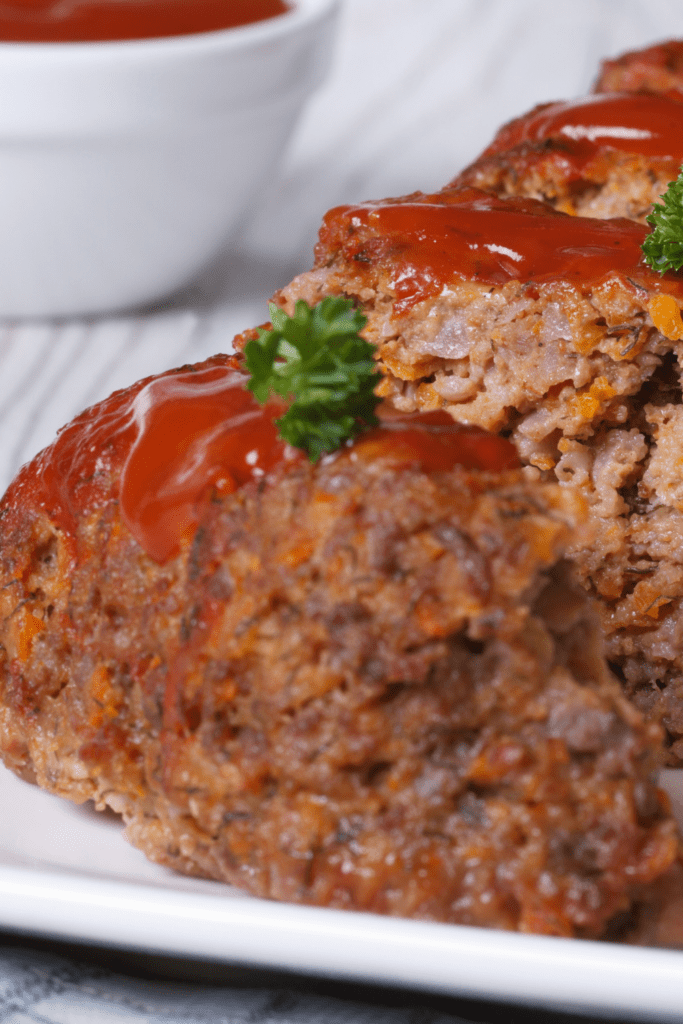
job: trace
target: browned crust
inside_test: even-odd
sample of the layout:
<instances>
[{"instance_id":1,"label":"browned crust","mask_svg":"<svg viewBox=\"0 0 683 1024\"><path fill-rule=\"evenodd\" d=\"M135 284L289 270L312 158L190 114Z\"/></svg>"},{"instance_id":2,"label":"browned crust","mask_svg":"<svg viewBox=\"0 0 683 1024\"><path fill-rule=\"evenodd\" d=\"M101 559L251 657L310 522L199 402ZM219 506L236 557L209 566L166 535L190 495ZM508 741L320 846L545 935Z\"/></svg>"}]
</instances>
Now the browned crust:
<instances>
[{"instance_id":1,"label":"browned crust","mask_svg":"<svg viewBox=\"0 0 683 1024\"><path fill-rule=\"evenodd\" d=\"M592 91L597 93L602 92L645 91L654 92L683 91L683 41L674 39L662 42L647 48L627 52L617 57L603 61Z\"/></svg>"}]
</instances>

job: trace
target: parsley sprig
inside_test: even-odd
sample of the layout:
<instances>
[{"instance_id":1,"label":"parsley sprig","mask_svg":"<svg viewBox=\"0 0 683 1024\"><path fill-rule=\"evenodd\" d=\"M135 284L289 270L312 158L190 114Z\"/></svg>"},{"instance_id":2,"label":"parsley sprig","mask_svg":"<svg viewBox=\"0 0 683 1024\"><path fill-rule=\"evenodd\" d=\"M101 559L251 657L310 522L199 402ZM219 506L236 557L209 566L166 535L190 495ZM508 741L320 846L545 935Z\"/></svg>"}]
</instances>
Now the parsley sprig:
<instances>
[{"instance_id":1,"label":"parsley sprig","mask_svg":"<svg viewBox=\"0 0 683 1024\"><path fill-rule=\"evenodd\" d=\"M272 329L259 329L258 339L250 341L244 348L246 365L252 376L247 386L262 405L274 394L290 402L287 412L275 422L283 440L306 451L313 463L324 453L333 451L368 427L378 425L375 409L380 400L373 392L380 378L373 357L374 347L359 335L368 320L353 305L352 301L339 297L327 297L312 308L303 299L296 302L294 316L289 316L273 302L269 304Z\"/></svg>"},{"instance_id":2,"label":"parsley sprig","mask_svg":"<svg viewBox=\"0 0 683 1024\"><path fill-rule=\"evenodd\" d=\"M683 266L683 168L676 181L670 182L666 193L661 196L664 204L656 204L646 220L654 230L643 241L642 248L646 261L651 268L662 274L669 270L679 271Z\"/></svg>"}]
</instances>

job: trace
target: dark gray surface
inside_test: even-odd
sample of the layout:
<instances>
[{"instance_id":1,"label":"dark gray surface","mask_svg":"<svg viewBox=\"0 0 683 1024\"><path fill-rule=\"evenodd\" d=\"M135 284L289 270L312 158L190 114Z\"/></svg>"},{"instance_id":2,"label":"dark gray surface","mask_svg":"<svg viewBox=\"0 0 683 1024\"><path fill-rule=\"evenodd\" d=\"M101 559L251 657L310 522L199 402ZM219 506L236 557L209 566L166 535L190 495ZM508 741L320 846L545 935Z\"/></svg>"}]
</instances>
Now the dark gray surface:
<instances>
[{"instance_id":1,"label":"dark gray surface","mask_svg":"<svg viewBox=\"0 0 683 1024\"><path fill-rule=\"evenodd\" d=\"M147 954L65 944L33 937L0 932L0 1024L181 1024L354 1024L461 1024L466 1021L487 1024L599 1024L596 1018L515 1006L449 998L411 991L354 985L320 979Z\"/></svg>"}]
</instances>

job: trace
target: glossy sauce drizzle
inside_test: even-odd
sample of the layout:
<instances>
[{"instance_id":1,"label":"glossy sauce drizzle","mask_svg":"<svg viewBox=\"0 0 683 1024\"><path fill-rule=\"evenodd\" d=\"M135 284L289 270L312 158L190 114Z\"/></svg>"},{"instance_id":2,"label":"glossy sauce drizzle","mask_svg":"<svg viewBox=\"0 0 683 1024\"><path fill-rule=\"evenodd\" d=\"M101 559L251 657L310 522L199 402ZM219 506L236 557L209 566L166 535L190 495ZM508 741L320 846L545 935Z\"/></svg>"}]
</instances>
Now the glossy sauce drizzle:
<instances>
[{"instance_id":1,"label":"glossy sauce drizzle","mask_svg":"<svg viewBox=\"0 0 683 1024\"><path fill-rule=\"evenodd\" d=\"M207 502L267 476L275 467L306 460L306 455L280 441L273 421L283 411L280 404L259 405L244 385L246 379L232 358L216 357L197 367L175 370L118 393L81 415L60 433L54 443L22 470L6 494L4 506L21 514L26 505L41 506L68 537L75 538L79 518L117 496L122 520L145 551L160 564L172 557L194 534ZM350 449L350 457L388 462L393 468L417 464L427 471L447 470L456 465L499 472L520 465L515 449L507 440L455 424L445 412L396 416L366 434Z\"/></svg>"},{"instance_id":2,"label":"glossy sauce drizzle","mask_svg":"<svg viewBox=\"0 0 683 1024\"><path fill-rule=\"evenodd\" d=\"M402 314L422 299L437 295L461 278L500 286L511 280L535 282L564 279L587 289L612 272L620 272L653 286L661 279L643 264L640 246L649 229L626 219L601 220L566 216L533 199L500 199L474 188L448 190L432 195L415 194L404 199L335 208L325 216L316 253L320 265L340 256L355 266L360 277L365 273L385 275L396 298L393 312Z\"/></svg>"},{"instance_id":3,"label":"glossy sauce drizzle","mask_svg":"<svg viewBox=\"0 0 683 1024\"><path fill-rule=\"evenodd\" d=\"M199 33L237 27L271 18L285 13L292 8L282 0L0 0L0 42L88 42L151 38Z\"/></svg>"},{"instance_id":4,"label":"glossy sauce drizzle","mask_svg":"<svg viewBox=\"0 0 683 1024\"><path fill-rule=\"evenodd\" d=\"M354 443L351 452L351 458L371 462L381 459L394 467L418 464L424 472L439 472L451 470L456 463L466 469L496 472L519 468L521 464L516 450L512 443L502 437L456 423L448 413L442 410L404 414L380 408L381 426L363 433Z\"/></svg>"},{"instance_id":5,"label":"glossy sauce drizzle","mask_svg":"<svg viewBox=\"0 0 683 1024\"><path fill-rule=\"evenodd\" d=\"M679 164L683 159L683 104L666 96L653 94L613 93L591 96L575 101L545 105L503 127L483 155L487 156L505 151L522 143L532 143L550 139L559 139L565 143L562 154L578 163L591 159L601 146L651 157L673 157Z\"/></svg>"},{"instance_id":6,"label":"glossy sauce drizzle","mask_svg":"<svg viewBox=\"0 0 683 1024\"><path fill-rule=\"evenodd\" d=\"M136 436L123 467L120 484L120 507L123 520L144 549L160 563L178 551L182 541L193 536L201 514L201 505L213 494L224 497L249 481L260 479L286 459L297 460L303 456L280 440L273 420L283 413L283 405L260 406L245 386L245 377L239 370L211 367L187 373L172 374L149 382L132 401L130 412Z\"/></svg>"}]
</instances>

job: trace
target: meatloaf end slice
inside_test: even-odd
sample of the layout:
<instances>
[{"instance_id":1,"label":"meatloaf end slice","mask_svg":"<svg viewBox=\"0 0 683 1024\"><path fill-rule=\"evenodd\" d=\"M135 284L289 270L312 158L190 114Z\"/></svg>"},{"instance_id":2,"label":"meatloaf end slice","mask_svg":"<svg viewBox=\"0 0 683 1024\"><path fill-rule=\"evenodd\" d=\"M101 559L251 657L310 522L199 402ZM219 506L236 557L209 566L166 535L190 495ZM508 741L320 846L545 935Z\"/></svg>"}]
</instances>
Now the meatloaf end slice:
<instances>
[{"instance_id":1,"label":"meatloaf end slice","mask_svg":"<svg viewBox=\"0 0 683 1024\"><path fill-rule=\"evenodd\" d=\"M122 813L130 839L154 860L185 872L233 883L256 895L335 907L559 935L601 936L676 859L676 827L651 777L661 758L662 732L627 702L606 667L592 604L572 580L562 556L586 529L584 504L574 491L526 479L520 470L493 474L461 467L431 472L370 436L314 466L300 459L226 494L209 489L195 529L176 554L161 563L152 558L121 518L121 473L136 435L124 433L98 449L96 476L79 480L69 526L30 486L56 464L49 449L23 470L0 507L5 528L0 541L0 743L5 764L54 793ZM87 415L61 435L77 445L90 440ZM185 395L198 376L183 368Z\"/></svg>"}]
</instances>

